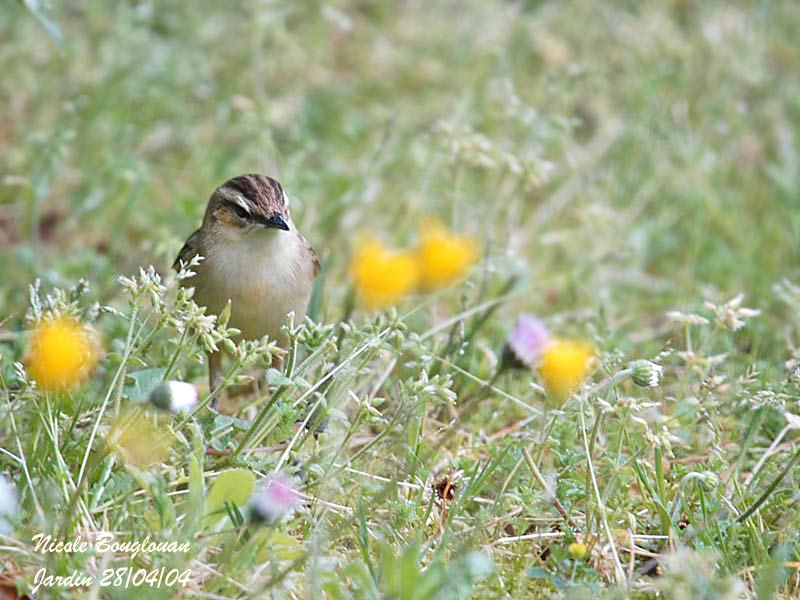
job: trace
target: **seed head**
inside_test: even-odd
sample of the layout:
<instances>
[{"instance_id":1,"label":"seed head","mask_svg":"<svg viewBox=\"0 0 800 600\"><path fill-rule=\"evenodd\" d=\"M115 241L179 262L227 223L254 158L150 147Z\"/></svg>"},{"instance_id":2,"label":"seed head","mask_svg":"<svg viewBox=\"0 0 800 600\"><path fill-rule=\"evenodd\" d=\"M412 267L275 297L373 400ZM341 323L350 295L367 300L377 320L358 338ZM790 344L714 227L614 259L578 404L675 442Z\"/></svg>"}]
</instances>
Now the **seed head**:
<instances>
[{"instance_id":1,"label":"seed head","mask_svg":"<svg viewBox=\"0 0 800 600\"><path fill-rule=\"evenodd\" d=\"M637 360L630 363L629 368L631 371L631 378L634 383L642 387L658 387L660 379L663 375L663 367L647 360Z\"/></svg>"}]
</instances>

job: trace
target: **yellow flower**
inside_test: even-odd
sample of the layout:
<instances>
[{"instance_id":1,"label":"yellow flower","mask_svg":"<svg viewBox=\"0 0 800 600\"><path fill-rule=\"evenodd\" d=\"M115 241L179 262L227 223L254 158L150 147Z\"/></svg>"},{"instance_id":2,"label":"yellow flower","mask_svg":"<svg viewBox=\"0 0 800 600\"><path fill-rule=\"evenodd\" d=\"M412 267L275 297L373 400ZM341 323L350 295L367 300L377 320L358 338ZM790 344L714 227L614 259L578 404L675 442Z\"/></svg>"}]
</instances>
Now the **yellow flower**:
<instances>
[{"instance_id":1,"label":"yellow flower","mask_svg":"<svg viewBox=\"0 0 800 600\"><path fill-rule=\"evenodd\" d=\"M158 428L141 410L131 409L120 414L112 423L106 438L109 447L124 463L141 468L145 468L164 461L167 457L171 443L171 439L165 431Z\"/></svg>"},{"instance_id":2,"label":"yellow flower","mask_svg":"<svg viewBox=\"0 0 800 600\"><path fill-rule=\"evenodd\" d=\"M361 241L350 264L350 273L359 301L369 308L384 308L397 303L414 290L417 285L419 278L417 263L411 253L394 251L386 248L376 240L368 238Z\"/></svg>"},{"instance_id":3,"label":"yellow flower","mask_svg":"<svg viewBox=\"0 0 800 600\"><path fill-rule=\"evenodd\" d=\"M420 232L421 241L417 249L422 289L429 290L446 285L463 276L474 261L477 255L475 244L470 238L456 235L450 232L438 221L429 221L422 226Z\"/></svg>"},{"instance_id":4,"label":"yellow flower","mask_svg":"<svg viewBox=\"0 0 800 600\"><path fill-rule=\"evenodd\" d=\"M86 327L75 320L64 318L57 318L50 320L42 321L32 335L31 344L26 363L28 370L32 377L43 389L65 389L83 380L90 372L97 360L96 340Z\"/></svg>"},{"instance_id":5,"label":"yellow flower","mask_svg":"<svg viewBox=\"0 0 800 600\"><path fill-rule=\"evenodd\" d=\"M547 391L556 396L562 398L574 391L583 383L589 373L590 362L594 355L591 345L585 342L561 339L554 339L543 351L538 369Z\"/></svg>"},{"instance_id":6,"label":"yellow flower","mask_svg":"<svg viewBox=\"0 0 800 600\"><path fill-rule=\"evenodd\" d=\"M577 542L574 542L568 546L568 551L570 555L574 558L578 560L582 560L586 556L587 548L585 544Z\"/></svg>"}]
</instances>

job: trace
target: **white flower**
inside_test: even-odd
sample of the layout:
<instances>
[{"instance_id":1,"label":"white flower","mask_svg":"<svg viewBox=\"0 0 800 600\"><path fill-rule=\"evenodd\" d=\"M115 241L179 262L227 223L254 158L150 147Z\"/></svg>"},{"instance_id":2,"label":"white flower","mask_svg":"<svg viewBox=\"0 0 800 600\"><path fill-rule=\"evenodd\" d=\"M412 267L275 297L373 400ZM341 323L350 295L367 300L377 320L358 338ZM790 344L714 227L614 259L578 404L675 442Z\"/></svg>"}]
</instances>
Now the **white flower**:
<instances>
[{"instance_id":1,"label":"white flower","mask_svg":"<svg viewBox=\"0 0 800 600\"><path fill-rule=\"evenodd\" d=\"M118 282L132 293L135 294L138 292L138 285L135 279L124 276L123 274L118 277Z\"/></svg>"},{"instance_id":2,"label":"white flower","mask_svg":"<svg viewBox=\"0 0 800 600\"><path fill-rule=\"evenodd\" d=\"M669 320L675 324L702 325L706 325L710 322L706 318L696 314L690 313L683 313L679 311L670 311L665 314Z\"/></svg>"},{"instance_id":3,"label":"white flower","mask_svg":"<svg viewBox=\"0 0 800 600\"><path fill-rule=\"evenodd\" d=\"M761 310L752 309L741 306L743 295L741 294L726 303L720 305L716 305L710 302L704 303L707 309L714 311L717 323L722 326L735 332L744 326L747 319L757 316L761 314Z\"/></svg>"},{"instance_id":4,"label":"white flower","mask_svg":"<svg viewBox=\"0 0 800 600\"><path fill-rule=\"evenodd\" d=\"M785 412L784 416L787 422L787 427L790 429L800 429L800 416L793 414L789 412Z\"/></svg>"},{"instance_id":5,"label":"white flower","mask_svg":"<svg viewBox=\"0 0 800 600\"><path fill-rule=\"evenodd\" d=\"M174 413L189 412L195 408L198 403L198 393L196 388L193 384L177 381L164 381L152 390L149 396L149 402L158 408Z\"/></svg>"},{"instance_id":6,"label":"white flower","mask_svg":"<svg viewBox=\"0 0 800 600\"><path fill-rule=\"evenodd\" d=\"M15 485L4 476L0 474L0 535L8 535L12 533L14 529L12 522L16 519L18 504L17 494Z\"/></svg>"},{"instance_id":7,"label":"white flower","mask_svg":"<svg viewBox=\"0 0 800 600\"><path fill-rule=\"evenodd\" d=\"M630 363L629 368L631 371L631 378L633 382L642 387L658 387L660 379L663 375L663 367L647 360L638 360Z\"/></svg>"}]
</instances>

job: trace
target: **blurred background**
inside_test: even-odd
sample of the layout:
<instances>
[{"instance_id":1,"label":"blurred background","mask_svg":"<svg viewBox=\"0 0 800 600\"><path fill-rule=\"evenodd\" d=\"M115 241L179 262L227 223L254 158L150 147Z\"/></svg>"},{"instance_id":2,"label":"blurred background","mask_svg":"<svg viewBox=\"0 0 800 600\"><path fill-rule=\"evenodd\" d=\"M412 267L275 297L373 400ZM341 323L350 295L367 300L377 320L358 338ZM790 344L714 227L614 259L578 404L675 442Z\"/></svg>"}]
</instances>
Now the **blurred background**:
<instances>
[{"instance_id":1,"label":"blurred background","mask_svg":"<svg viewBox=\"0 0 800 600\"><path fill-rule=\"evenodd\" d=\"M743 292L760 307L775 301L761 297L780 279L798 276L800 217L800 79L800 5L796 2L665 0L651 2L373 1L106 2L90 0L28 10L25 2L4 2L0 24L0 104L0 311L19 323L27 301L27 286L38 276L46 285L65 286L87 277L97 298L110 301L117 275L151 263L165 274L183 240L199 225L207 199L215 187L234 174L256 171L278 176L293 199L293 216L322 258L326 275L321 318L336 320L347 292L346 265L356 235L368 231L389 245L409 244L421 219L432 214L480 242L487 274L521 273L534 292L516 307L539 311L600 309L609 330L635 334L668 308ZM763 336L783 317L775 306L776 321L763 320Z\"/></svg>"},{"instance_id":2,"label":"blurred background","mask_svg":"<svg viewBox=\"0 0 800 600\"><path fill-rule=\"evenodd\" d=\"M216 597L255 596L275 583L321 598L321 582L349 581L355 591L331 598L393 597L387 590L463 586L478 571L498 570L475 597L550 597L570 584L587 583L590 598L611 580L664 589L673 598L740 598L742 590L716 595L718 573L736 575L766 599L784 583L785 598L797 597L798 424L800 385L800 5L796 0L507 1L463 0L53 1L6 0L0 10L0 389L12 411L0 411L0 476L18 482L23 523L16 556L0 558L30 580L43 561L67 574L95 559L82 553L36 557L24 540L31 531L69 530L73 521L171 539L177 522L198 550L185 559L198 569L195 589ZM359 238L368 233L387 247L413 249L424 221L433 217L478 248L475 268L450 286L399 300L398 313L356 308L352 324L306 327L299 367L265 379L274 392L257 421L210 413L180 422L171 458L141 477L109 462L88 468L87 510L75 510L70 479L111 435L99 430L107 407L147 396L144 383L171 377L204 385L201 346L174 331L192 331L186 307L175 308L170 266L183 242L199 225L210 193L229 177L255 171L278 177L292 199L292 217L320 256L324 275L311 312L318 322L339 322L352 306L351 261ZM297 464L314 507L294 518L290 535L275 527L279 547L308 552L290 575L262 556L228 551L245 538L235 526L220 537L206 535L204 471L223 492L218 471L233 465L264 471ZM14 361L24 361L30 285L39 278L42 295L74 287L81 277L90 283L89 299L67 291L48 305L73 308L100 332L103 361L75 394L50 395L28 385ZM560 364L577 365L580 384L592 349L602 362L582 400L551 404L531 369L501 375L504 342L521 312L539 315L557 336L589 342ZM309 399L330 409L331 433L301 429ZM662 566L649 558L684 545L699 552L676 554L672 577L651 578ZM642 389L618 376L633 359L651 359ZM152 264L169 283L165 301L149 273L120 285L117 278ZM574 538L564 514L576 517L586 536ZM684 574L697 585L684 594L675 591ZM705 315L668 319L672 309ZM89 300L115 307L98 315Z\"/></svg>"}]
</instances>

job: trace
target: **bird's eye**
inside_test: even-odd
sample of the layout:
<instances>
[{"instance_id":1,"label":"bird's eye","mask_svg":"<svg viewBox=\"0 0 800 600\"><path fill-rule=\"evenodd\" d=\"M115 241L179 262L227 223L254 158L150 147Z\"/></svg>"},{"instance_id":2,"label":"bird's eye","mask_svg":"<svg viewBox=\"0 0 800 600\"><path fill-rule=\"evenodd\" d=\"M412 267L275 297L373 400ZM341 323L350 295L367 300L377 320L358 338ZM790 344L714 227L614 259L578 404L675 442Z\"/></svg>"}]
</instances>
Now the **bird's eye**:
<instances>
[{"instance_id":1,"label":"bird's eye","mask_svg":"<svg viewBox=\"0 0 800 600\"><path fill-rule=\"evenodd\" d=\"M250 213L243 207L237 203L230 203L230 205L234 210L239 218L243 220L248 220L250 217Z\"/></svg>"}]
</instances>

